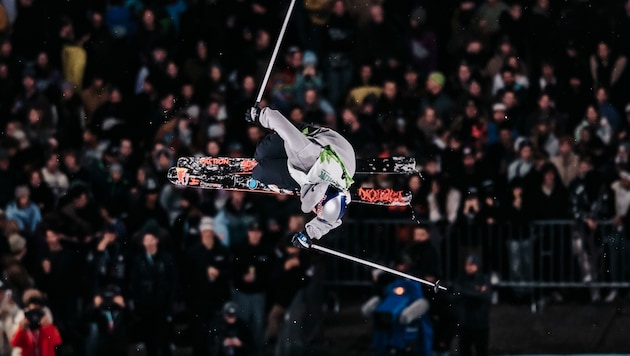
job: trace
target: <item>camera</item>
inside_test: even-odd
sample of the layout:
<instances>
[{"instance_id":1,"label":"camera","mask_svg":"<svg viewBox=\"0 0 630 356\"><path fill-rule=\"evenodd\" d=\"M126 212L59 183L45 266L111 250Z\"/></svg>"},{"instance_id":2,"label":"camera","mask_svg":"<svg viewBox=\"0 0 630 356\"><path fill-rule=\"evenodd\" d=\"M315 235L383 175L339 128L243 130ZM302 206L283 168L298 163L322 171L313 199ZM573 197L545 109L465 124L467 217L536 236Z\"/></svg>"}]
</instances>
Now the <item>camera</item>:
<instances>
[{"instance_id":1,"label":"camera","mask_svg":"<svg viewBox=\"0 0 630 356\"><path fill-rule=\"evenodd\" d=\"M372 314L374 323L374 330L372 343L374 347L379 355L394 354L390 352L397 350L399 351L408 350L414 343L418 337L419 330L421 323L416 321L408 324L403 324L400 320L404 310L417 300L422 297L422 292L421 287L416 283L408 280L398 279L386 286L382 299Z\"/></svg>"},{"instance_id":2,"label":"camera","mask_svg":"<svg viewBox=\"0 0 630 356\"><path fill-rule=\"evenodd\" d=\"M232 345L224 345L223 348L223 354L227 356L231 356L236 354L236 348ZM231 329L228 329L226 333L225 338L226 339L232 340L238 338L238 335L236 331L230 328Z\"/></svg>"},{"instance_id":3,"label":"camera","mask_svg":"<svg viewBox=\"0 0 630 356\"><path fill-rule=\"evenodd\" d=\"M224 355L228 356L232 356L236 354L236 351L234 347L232 346L224 346L224 350L223 351Z\"/></svg>"},{"instance_id":4,"label":"camera","mask_svg":"<svg viewBox=\"0 0 630 356\"><path fill-rule=\"evenodd\" d=\"M102 295L103 303L102 301L102 306L106 308L111 307L114 305L114 300L115 294L110 291L105 291Z\"/></svg>"},{"instance_id":5,"label":"camera","mask_svg":"<svg viewBox=\"0 0 630 356\"><path fill-rule=\"evenodd\" d=\"M114 307L116 303L115 302L114 300L116 296L120 295L121 293L120 287L116 286L117 285L110 284L103 290L101 294L102 302L101 307L104 308L110 308Z\"/></svg>"},{"instance_id":6,"label":"camera","mask_svg":"<svg viewBox=\"0 0 630 356\"><path fill-rule=\"evenodd\" d=\"M45 314L43 310L38 308L36 308L25 312L25 317L28 321L29 328L33 330L36 330L40 328L41 324L41 320Z\"/></svg>"},{"instance_id":7,"label":"camera","mask_svg":"<svg viewBox=\"0 0 630 356\"><path fill-rule=\"evenodd\" d=\"M478 198L479 192L477 188L475 187L469 187L466 193L466 199L474 199Z\"/></svg>"},{"instance_id":8,"label":"camera","mask_svg":"<svg viewBox=\"0 0 630 356\"><path fill-rule=\"evenodd\" d=\"M388 332L394 329L398 323L400 315L409 302L408 298L404 298L397 295L393 295L382 301L373 314L374 320L374 327L378 330L386 331Z\"/></svg>"}]
</instances>

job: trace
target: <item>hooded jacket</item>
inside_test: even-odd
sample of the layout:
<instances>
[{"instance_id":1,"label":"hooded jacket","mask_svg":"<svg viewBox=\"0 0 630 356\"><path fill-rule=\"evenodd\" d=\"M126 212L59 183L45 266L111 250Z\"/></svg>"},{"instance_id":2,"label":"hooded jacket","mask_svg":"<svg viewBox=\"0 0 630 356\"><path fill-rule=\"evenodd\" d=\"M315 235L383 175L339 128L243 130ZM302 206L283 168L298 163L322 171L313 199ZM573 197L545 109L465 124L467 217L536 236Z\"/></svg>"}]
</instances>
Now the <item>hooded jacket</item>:
<instances>
[{"instance_id":1,"label":"hooded jacket","mask_svg":"<svg viewBox=\"0 0 630 356\"><path fill-rule=\"evenodd\" d=\"M356 159L353 147L345 138L338 133L328 128L320 128L304 127L301 131L292 124L278 111L266 108L262 108L259 120L262 126L275 131L284 142L284 147L287 157L287 167L289 175L300 186L301 210L305 213L311 212L322 199L330 185L347 192L353 182L352 178L356 169ZM332 229L340 225L342 220L331 222L315 218L306 224L306 232L312 238L318 239Z\"/></svg>"},{"instance_id":2,"label":"hooded jacket","mask_svg":"<svg viewBox=\"0 0 630 356\"><path fill-rule=\"evenodd\" d=\"M325 128L319 128L311 132L305 133L313 143L323 146L320 156L308 172L304 172L295 168L289 162L289 172L293 179L301 186L301 208L304 213L311 212L324 196L329 186L332 185L341 190L347 191L353 182L352 178L356 169L356 160L354 150L348 141L335 131ZM318 239L332 229L342 224L340 219L334 222L328 222L315 218L306 224L307 234L312 238ZM289 157L292 154L288 152Z\"/></svg>"}]
</instances>

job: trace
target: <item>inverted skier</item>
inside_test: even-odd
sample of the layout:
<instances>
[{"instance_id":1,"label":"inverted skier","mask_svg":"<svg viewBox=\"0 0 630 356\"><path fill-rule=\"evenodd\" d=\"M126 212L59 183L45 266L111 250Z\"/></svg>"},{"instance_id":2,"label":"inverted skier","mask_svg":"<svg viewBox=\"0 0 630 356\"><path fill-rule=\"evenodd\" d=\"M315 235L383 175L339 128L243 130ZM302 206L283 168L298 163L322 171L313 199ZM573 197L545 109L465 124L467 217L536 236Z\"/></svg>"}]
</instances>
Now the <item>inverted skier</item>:
<instances>
[{"instance_id":1,"label":"inverted skier","mask_svg":"<svg viewBox=\"0 0 630 356\"><path fill-rule=\"evenodd\" d=\"M316 128L305 125L299 129L278 111L268 108L261 109L255 106L246 112L246 121L256 123L275 132L268 135L257 145L254 157L258 163L251 174L253 178L266 184L274 184L282 188L300 189L301 209L304 213L314 212L317 216L307 223L304 232L296 233L292 238L293 245L300 248L309 248L313 239L317 240L342 223L341 219L350 201L349 189L352 184L356 166L356 159L354 150L350 143L338 133L328 128Z\"/></svg>"}]
</instances>

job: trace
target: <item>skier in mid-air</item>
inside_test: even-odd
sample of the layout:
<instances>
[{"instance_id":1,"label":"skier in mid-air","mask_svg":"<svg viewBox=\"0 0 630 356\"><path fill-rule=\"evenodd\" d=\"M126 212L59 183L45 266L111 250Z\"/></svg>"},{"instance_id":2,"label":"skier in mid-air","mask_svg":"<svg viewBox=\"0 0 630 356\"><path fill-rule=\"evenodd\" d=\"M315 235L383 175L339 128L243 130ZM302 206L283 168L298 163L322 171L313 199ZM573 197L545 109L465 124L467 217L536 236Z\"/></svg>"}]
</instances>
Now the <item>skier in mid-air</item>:
<instances>
[{"instance_id":1,"label":"skier in mid-air","mask_svg":"<svg viewBox=\"0 0 630 356\"><path fill-rule=\"evenodd\" d=\"M257 145L254 157L258 163L251 174L254 179L267 184L274 184L283 188L300 189L301 209L304 213L315 212L317 216L307 223L304 232L296 233L292 238L293 245L302 248L310 248L312 239L319 239L342 223L341 219L350 200L349 188L353 183L356 165L356 160L354 150L350 143L338 133L328 128L316 128L305 125L299 129L278 111L273 109L254 106L246 114L246 120L276 132L268 135Z\"/></svg>"}]
</instances>

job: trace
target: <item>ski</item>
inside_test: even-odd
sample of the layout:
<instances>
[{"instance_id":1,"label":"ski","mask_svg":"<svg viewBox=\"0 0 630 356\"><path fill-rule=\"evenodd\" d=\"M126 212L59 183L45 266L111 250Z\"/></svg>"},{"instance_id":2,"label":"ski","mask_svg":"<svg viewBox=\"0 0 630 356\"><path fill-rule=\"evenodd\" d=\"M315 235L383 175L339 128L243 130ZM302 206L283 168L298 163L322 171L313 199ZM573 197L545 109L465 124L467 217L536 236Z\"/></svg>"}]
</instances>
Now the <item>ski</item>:
<instances>
[{"instance_id":1,"label":"ski","mask_svg":"<svg viewBox=\"0 0 630 356\"><path fill-rule=\"evenodd\" d=\"M253 158L212 157L202 157L188 156L186 157L180 157L177 162L177 167L184 167L189 169L196 174L213 174L217 175L232 174L250 174L258 162ZM393 157L389 158L378 158L356 159L356 170L355 174L412 174L417 173L415 158L407 157Z\"/></svg>"},{"instance_id":2,"label":"ski","mask_svg":"<svg viewBox=\"0 0 630 356\"><path fill-rule=\"evenodd\" d=\"M241 174L223 174L223 175L203 173L199 174L185 167L171 167L167 173L167 177L170 183L177 185L205 189L211 189L241 191L256 193L281 194L296 196L300 195L299 190L288 189L269 184L264 183L252 178L251 175ZM351 202L356 203L386 206L409 206L412 198L411 192L391 189L373 188L367 188L359 187L351 191Z\"/></svg>"}]
</instances>

